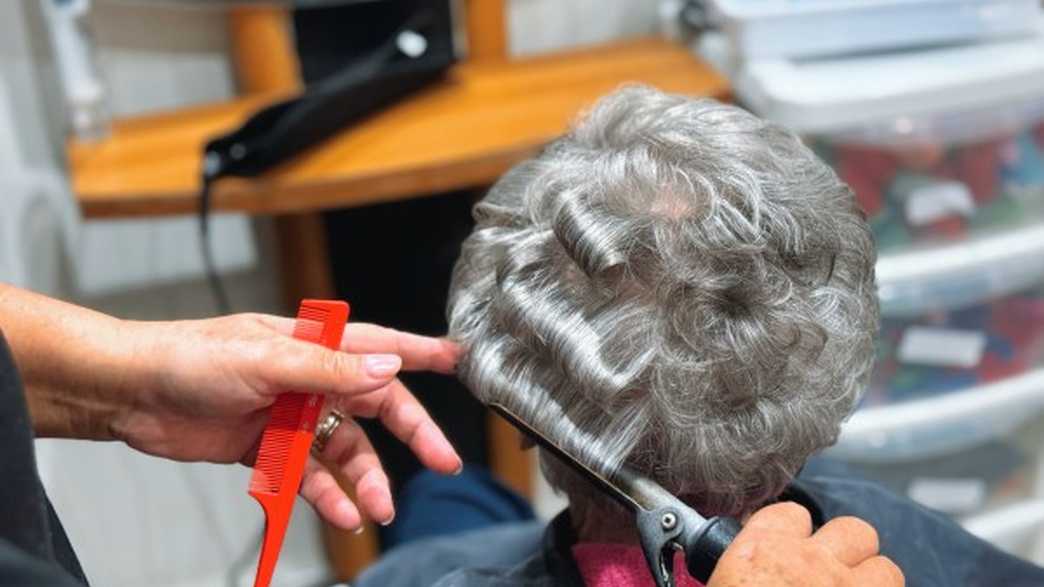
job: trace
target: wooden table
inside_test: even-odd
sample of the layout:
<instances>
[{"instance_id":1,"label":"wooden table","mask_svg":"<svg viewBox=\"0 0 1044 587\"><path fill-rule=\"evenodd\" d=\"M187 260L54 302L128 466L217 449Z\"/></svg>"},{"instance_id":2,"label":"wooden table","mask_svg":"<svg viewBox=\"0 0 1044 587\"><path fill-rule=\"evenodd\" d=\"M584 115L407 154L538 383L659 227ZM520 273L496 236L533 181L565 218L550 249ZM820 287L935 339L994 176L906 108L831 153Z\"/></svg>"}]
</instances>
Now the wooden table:
<instances>
[{"instance_id":1,"label":"wooden table","mask_svg":"<svg viewBox=\"0 0 1044 587\"><path fill-rule=\"evenodd\" d=\"M214 209L261 214L279 214L347 207L418 197L443 191L489 184L511 166L565 130L570 120L600 96L627 82L647 83L667 91L724 98L730 91L726 80L684 48L659 39L643 39L531 59L463 63L453 68L442 82L384 110L257 180L224 180L215 187ZM241 98L226 103L116 121L110 138L92 143L73 140L67 145L72 185L84 215L89 218L150 216L191 213L197 208L202 143L236 126L254 110L275 98L272 94Z\"/></svg>"}]
</instances>

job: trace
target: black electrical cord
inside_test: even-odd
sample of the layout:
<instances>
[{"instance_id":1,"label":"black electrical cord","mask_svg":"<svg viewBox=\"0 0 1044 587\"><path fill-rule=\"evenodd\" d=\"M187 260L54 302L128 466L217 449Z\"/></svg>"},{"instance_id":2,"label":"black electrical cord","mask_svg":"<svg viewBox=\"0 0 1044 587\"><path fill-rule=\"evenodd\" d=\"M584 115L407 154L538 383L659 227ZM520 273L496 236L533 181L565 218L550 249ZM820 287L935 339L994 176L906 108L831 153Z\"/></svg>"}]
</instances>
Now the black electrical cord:
<instances>
[{"instance_id":1,"label":"black electrical cord","mask_svg":"<svg viewBox=\"0 0 1044 587\"><path fill-rule=\"evenodd\" d=\"M214 180L221 174L221 157L217 153L209 152L204 159L204 165L199 202L199 235L205 274L211 291L218 314L223 315L231 312L231 306L229 297L215 263L209 231L210 225L209 221Z\"/></svg>"}]
</instances>

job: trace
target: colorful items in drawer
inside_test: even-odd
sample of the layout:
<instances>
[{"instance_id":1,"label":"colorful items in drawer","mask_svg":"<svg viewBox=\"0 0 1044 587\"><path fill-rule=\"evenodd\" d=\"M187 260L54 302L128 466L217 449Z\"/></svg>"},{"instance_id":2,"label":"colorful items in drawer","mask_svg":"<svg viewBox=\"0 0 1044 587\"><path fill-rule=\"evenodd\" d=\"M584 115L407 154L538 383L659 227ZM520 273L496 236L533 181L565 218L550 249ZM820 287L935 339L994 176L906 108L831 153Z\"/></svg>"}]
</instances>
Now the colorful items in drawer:
<instances>
[{"instance_id":1,"label":"colorful items in drawer","mask_svg":"<svg viewBox=\"0 0 1044 587\"><path fill-rule=\"evenodd\" d=\"M1020 222L1044 208L1044 121L1018 135L951 147L928 143L891 148L851 144L815 145L821 156L832 161L841 178L852 187L859 203L870 219L880 249L897 248L914 240L949 240L963 238L968 231Z\"/></svg>"},{"instance_id":2,"label":"colorful items in drawer","mask_svg":"<svg viewBox=\"0 0 1044 587\"><path fill-rule=\"evenodd\" d=\"M898 249L913 242L913 236L907 228L905 223L896 219L894 212L891 208L885 208L875 216L871 217L869 222L879 250Z\"/></svg>"},{"instance_id":3,"label":"colorful items in drawer","mask_svg":"<svg viewBox=\"0 0 1044 587\"><path fill-rule=\"evenodd\" d=\"M928 175L903 171L896 174L887 191L889 200L898 204L904 212L904 219L907 225L917 228L929 226L934 224L951 226L950 230L960 230L962 226L952 227L954 219L958 222L973 216L976 210L976 202L969 187L963 182L952 180L944 180Z\"/></svg>"},{"instance_id":4,"label":"colorful items in drawer","mask_svg":"<svg viewBox=\"0 0 1044 587\"><path fill-rule=\"evenodd\" d=\"M1006 185L1010 185L1014 189L1032 189L1044 184L1044 147L1036 137L1026 133L1005 144L1001 152L1003 164L1002 169L1002 177Z\"/></svg>"},{"instance_id":5,"label":"colorful items in drawer","mask_svg":"<svg viewBox=\"0 0 1044 587\"><path fill-rule=\"evenodd\" d=\"M969 388L1015 376L1041 363L1044 358L1044 292L1033 292L1003 298L991 303L951 312L935 313L916 320L883 320L878 341L877 359L869 393L864 401L867 406L916 399ZM962 336L965 340L971 335L979 335L984 342L971 360L963 353L947 364L945 353L936 348L925 354L910 352L909 345L904 346L904 338L923 331L931 332L938 346L945 346L946 334L951 332L958 348Z\"/></svg>"}]
</instances>

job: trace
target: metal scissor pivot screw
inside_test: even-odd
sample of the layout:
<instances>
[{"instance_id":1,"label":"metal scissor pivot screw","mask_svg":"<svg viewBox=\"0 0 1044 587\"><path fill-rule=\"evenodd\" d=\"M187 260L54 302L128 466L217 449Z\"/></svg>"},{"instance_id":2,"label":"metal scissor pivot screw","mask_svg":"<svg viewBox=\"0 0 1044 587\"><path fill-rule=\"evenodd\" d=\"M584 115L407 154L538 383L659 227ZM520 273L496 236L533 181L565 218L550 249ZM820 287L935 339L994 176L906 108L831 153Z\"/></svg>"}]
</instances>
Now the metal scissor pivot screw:
<instances>
[{"instance_id":1,"label":"metal scissor pivot screw","mask_svg":"<svg viewBox=\"0 0 1044 587\"><path fill-rule=\"evenodd\" d=\"M677 519L675 514L671 512L666 512L668 513L664 513L661 519L661 525L664 530L667 531L673 530L677 523Z\"/></svg>"}]
</instances>

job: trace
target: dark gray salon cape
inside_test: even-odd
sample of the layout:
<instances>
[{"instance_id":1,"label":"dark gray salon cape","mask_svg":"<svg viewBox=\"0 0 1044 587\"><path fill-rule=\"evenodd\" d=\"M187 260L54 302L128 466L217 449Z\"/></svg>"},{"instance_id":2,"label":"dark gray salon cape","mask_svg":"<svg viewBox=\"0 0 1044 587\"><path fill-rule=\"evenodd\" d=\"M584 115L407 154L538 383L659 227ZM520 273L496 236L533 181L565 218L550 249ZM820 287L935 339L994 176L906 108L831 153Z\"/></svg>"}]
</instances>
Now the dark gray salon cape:
<instances>
[{"instance_id":1,"label":"dark gray salon cape","mask_svg":"<svg viewBox=\"0 0 1044 587\"><path fill-rule=\"evenodd\" d=\"M800 503L809 509L817 526L838 516L853 515L870 522L879 532L882 553L892 559L904 571L907 587L1044 587L1044 569L1007 554L973 536L945 516L896 495L875 484L854 477L834 462L813 459L782 498ZM452 536L419 540L392 550L362 576L354 587L402 586L473 587L522 587L583 586L582 578L570 552L577 539L566 511L545 527L537 522L503 525Z\"/></svg>"},{"instance_id":2,"label":"dark gray salon cape","mask_svg":"<svg viewBox=\"0 0 1044 587\"><path fill-rule=\"evenodd\" d=\"M87 581L62 527L40 483L35 462L32 432L21 382L5 340L0 332L0 586L29 586L82 587Z\"/></svg>"}]
</instances>

